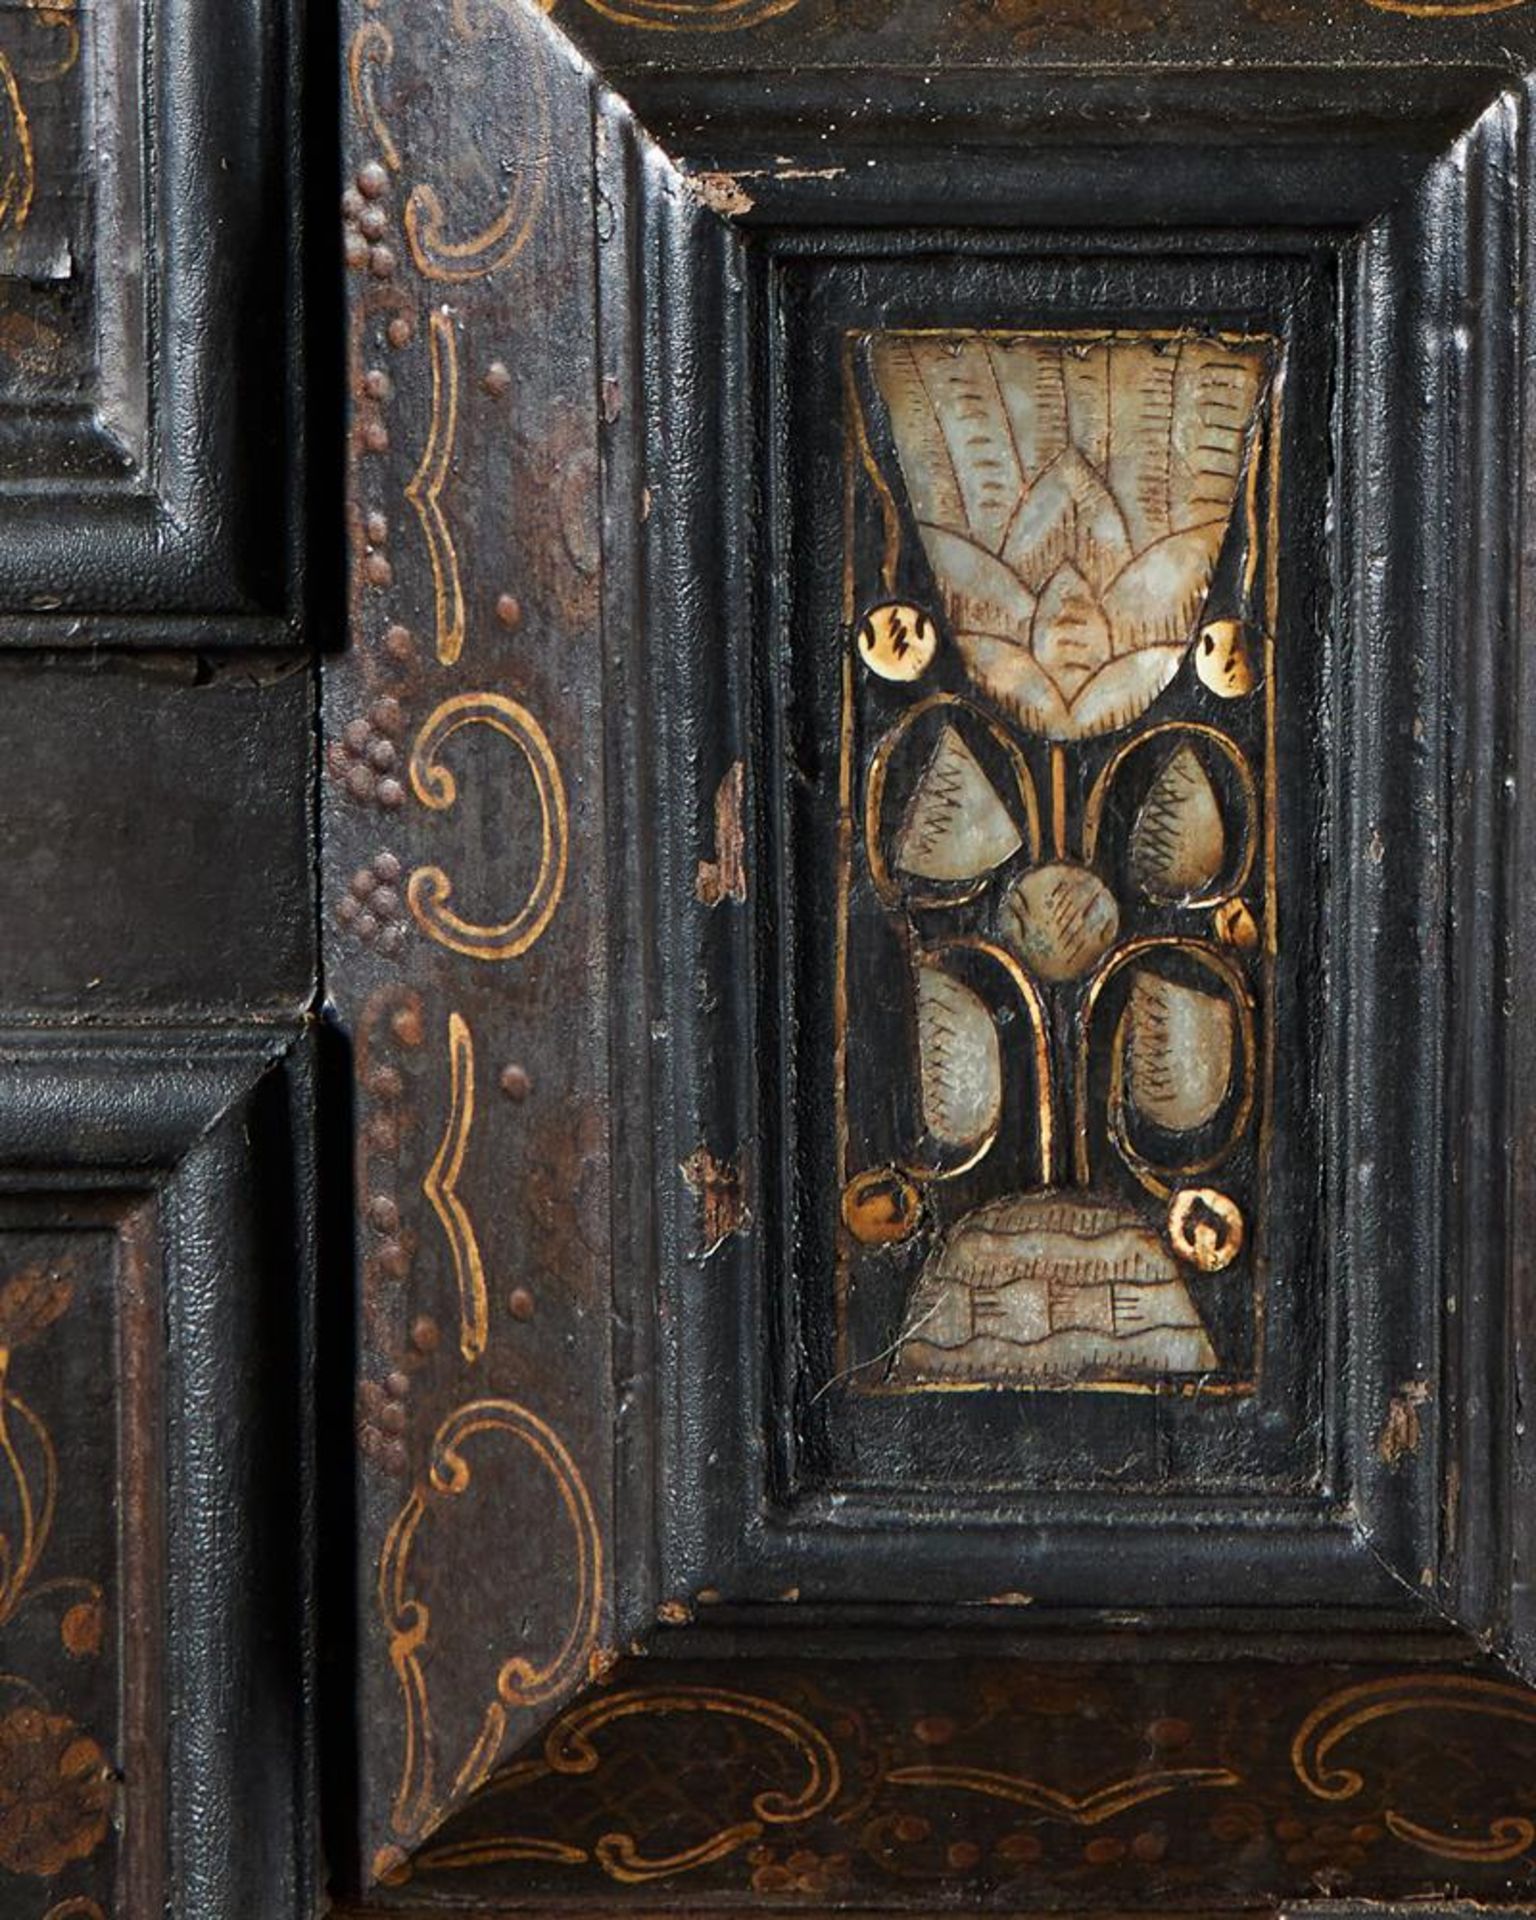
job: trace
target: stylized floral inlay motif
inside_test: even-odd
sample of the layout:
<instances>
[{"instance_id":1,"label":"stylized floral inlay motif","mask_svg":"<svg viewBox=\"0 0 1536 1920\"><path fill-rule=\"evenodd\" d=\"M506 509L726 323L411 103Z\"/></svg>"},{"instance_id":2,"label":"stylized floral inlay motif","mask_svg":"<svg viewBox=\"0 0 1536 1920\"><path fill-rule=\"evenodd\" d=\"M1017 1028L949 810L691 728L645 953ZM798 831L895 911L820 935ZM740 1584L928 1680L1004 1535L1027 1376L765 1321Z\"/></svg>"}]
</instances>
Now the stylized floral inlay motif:
<instances>
[{"instance_id":1,"label":"stylized floral inlay motif","mask_svg":"<svg viewBox=\"0 0 1536 1920\"><path fill-rule=\"evenodd\" d=\"M37 1338L67 1311L73 1299L73 1284L67 1275L57 1269L35 1266L20 1270L0 1286L0 1350L8 1353Z\"/></svg>"},{"instance_id":2,"label":"stylized floral inlay motif","mask_svg":"<svg viewBox=\"0 0 1536 1920\"><path fill-rule=\"evenodd\" d=\"M855 561L846 610L872 735L862 795L867 880L912 959L913 1103L898 1123L876 1068L845 1047L845 1069L864 1085L841 1217L858 1247L906 1246L915 1270L883 1380L896 1388L989 1382L1131 1384L1245 1370L1239 1310L1220 1308L1202 1278L1232 1268L1247 1240L1243 1204L1207 1177L1242 1178L1235 1156L1255 1111L1255 976L1238 957L1259 950L1259 926L1246 899L1261 836L1257 712L1239 710L1266 677L1275 604L1272 571L1259 583L1278 491L1274 403L1284 364L1275 336L1189 327L1175 332L906 330L850 335L844 369L853 440L885 536L877 574L850 512Z\"/></svg>"},{"instance_id":3,"label":"stylized floral inlay motif","mask_svg":"<svg viewBox=\"0 0 1536 1920\"><path fill-rule=\"evenodd\" d=\"M101 1747L72 1720L29 1704L12 1709L0 1719L0 1866L11 1872L51 1878L71 1861L87 1858L106 1837L114 1793L110 1769Z\"/></svg>"},{"instance_id":4,"label":"stylized floral inlay motif","mask_svg":"<svg viewBox=\"0 0 1536 1920\"><path fill-rule=\"evenodd\" d=\"M1218 339L1126 340L891 334L872 343L873 372L890 415L908 495L956 643L974 680L1024 728L1066 741L1127 726L1166 688L1192 639L1234 503L1266 364L1263 349Z\"/></svg>"}]
</instances>

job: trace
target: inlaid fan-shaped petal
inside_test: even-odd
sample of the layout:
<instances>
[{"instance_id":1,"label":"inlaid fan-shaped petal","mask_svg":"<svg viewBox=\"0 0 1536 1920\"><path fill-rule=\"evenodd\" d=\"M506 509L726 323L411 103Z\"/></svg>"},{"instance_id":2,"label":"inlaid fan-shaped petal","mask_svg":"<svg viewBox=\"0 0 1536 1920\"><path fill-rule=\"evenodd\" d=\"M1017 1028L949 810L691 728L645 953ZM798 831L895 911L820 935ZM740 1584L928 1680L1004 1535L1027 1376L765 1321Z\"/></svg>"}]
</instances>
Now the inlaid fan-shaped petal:
<instances>
[{"instance_id":1,"label":"inlaid fan-shaped petal","mask_svg":"<svg viewBox=\"0 0 1536 1920\"><path fill-rule=\"evenodd\" d=\"M1121 512L1101 480L1077 448L1068 448L1031 487L1008 529L1002 558L1037 594L1064 561L1072 562L1097 590L1102 590L1130 561L1133 550Z\"/></svg>"},{"instance_id":2,"label":"inlaid fan-shaped petal","mask_svg":"<svg viewBox=\"0 0 1536 1920\"><path fill-rule=\"evenodd\" d=\"M1138 551L1170 532L1170 483L1175 415L1174 401L1178 354L1175 346L1161 343L1120 343L1114 346L1110 373L1113 422L1108 461L1108 481L1125 517L1134 546Z\"/></svg>"},{"instance_id":3,"label":"inlaid fan-shaped petal","mask_svg":"<svg viewBox=\"0 0 1536 1920\"><path fill-rule=\"evenodd\" d=\"M927 1132L945 1145L963 1149L975 1148L999 1123L1002 1107L1002 1057L996 1025L982 998L938 964L921 958L916 965L917 1018L922 1109Z\"/></svg>"},{"instance_id":4,"label":"inlaid fan-shaped petal","mask_svg":"<svg viewBox=\"0 0 1536 1920\"><path fill-rule=\"evenodd\" d=\"M1024 729L1057 738L1070 738L1075 736L1073 717L1061 690L1031 654L1026 639L1013 640L990 633L962 631L955 634L956 646L970 674L986 694Z\"/></svg>"},{"instance_id":5,"label":"inlaid fan-shaped petal","mask_svg":"<svg viewBox=\"0 0 1536 1920\"><path fill-rule=\"evenodd\" d=\"M1150 647L1111 660L1083 684L1070 703L1058 685L1024 645L989 634L961 632L954 639L971 675L993 701L1025 729L1064 741L1097 736L1127 726L1147 709L1177 672L1186 650L1181 646Z\"/></svg>"},{"instance_id":6,"label":"inlaid fan-shaped petal","mask_svg":"<svg viewBox=\"0 0 1536 1920\"><path fill-rule=\"evenodd\" d=\"M1067 399L1071 441L1099 475L1107 471L1112 413L1111 390L1112 346L1106 341L1069 348L1063 357L1062 367Z\"/></svg>"},{"instance_id":7,"label":"inlaid fan-shaped petal","mask_svg":"<svg viewBox=\"0 0 1536 1920\"><path fill-rule=\"evenodd\" d=\"M1070 443L1069 394L1061 356L1041 352L1038 339L1022 337L989 343L989 352L1004 402L1025 481L1031 484Z\"/></svg>"},{"instance_id":8,"label":"inlaid fan-shaped petal","mask_svg":"<svg viewBox=\"0 0 1536 1920\"><path fill-rule=\"evenodd\" d=\"M1206 1124L1221 1109L1231 1083L1236 1023L1229 998L1189 987L1146 969L1136 970L1120 1024L1126 1091L1137 1112L1158 1126L1173 1132L1189 1132Z\"/></svg>"},{"instance_id":9,"label":"inlaid fan-shaped petal","mask_svg":"<svg viewBox=\"0 0 1536 1920\"><path fill-rule=\"evenodd\" d=\"M939 586L951 631L970 630L1026 639L1029 632L1036 598L1003 562L964 536L922 523L919 530L928 559Z\"/></svg>"},{"instance_id":10,"label":"inlaid fan-shaped petal","mask_svg":"<svg viewBox=\"0 0 1536 1920\"><path fill-rule=\"evenodd\" d=\"M1031 652L1069 703L1111 656L1111 635L1102 607L1086 579L1068 562L1063 562L1051 577L1040 597L1031 631Z\"/></svg>"},{"instance_id":11,"label":"inlaid fan-shaped petal","mask_svg":"<svg viewBox=\"0 0 1536 1920\"><path fill-rule=\"evenodd\" d=\"M1157 773L1133 821L1129 842L1129 865L1132 879L1150 898L1174 901L1193 896L1213 885L1226 861L1226 835L1219 799L1198 754L1189 744L1181 745Z\"/></svg>"},{"instance_id":12,"label":"inlaid fan-shaped petal","mask_svg":"<svg viewBox=\"0 0 1536 1920\"><path fill-rule=\"evenodd\" d=\"M1103 598L1117 654L1125 654L1149 645L1172 644L1186 645L1194 634L1224 533L1224 524L1218 522L1165 537L1139 553L1108 587Z\"/></svg>"},{"instance_id":13,"label":"inlaid fan-shaped petal","mask_svg":"<svg viewBox=\"0 0 1536 1920\"><path fill-rule=\"evenodd\" d=\"M1218 517L1226 518L1243 472L1265 366L1247 346L1239 347L1218 341L1190 340L1182 344L1175 388L1170 503L1170 525L1178 531Z\"/></svg>"},{"instance_id":14,"label":"inlaid fan-shaped petal","mask_svg":"<svg viewBox=\"0 0 1536 1920\"><path fill-rule=\"evenodd\" d=\"M996 552L1026 483L994 363L982 339L946 339L920 360L921 375L942 428L964 504L967 528L979 542Z\"/></svg>"},{"instance_id":15,"label":"inlaid fan-shaped petal","mask_svg":"<svg viewBox=\"0 0 1536 1920\"><path fill-rule=\"evenodd\" d=\"M1183 645L1149 646L1113 659L1086 684L1074 700L1062 738L1086 738L1116 731L1140 717L1174 677L1185 654Z\"/></svg>"},{"instance_id":16,"label":"inlaid fan-shaped petal","mask_svg":"<svg viewBox=\"0 0 1536 1920\"><path fill-rule=\"evenodd\" d=\"M957 476L942 427L923 380L919 355L932 344L897 334L883 334L874 339L871 350L873 369L890 417L908 495L917 521L965 531L966 513Z\"/></svg>"},{"instance_id":17,"label":"inlaid fan-shaped petal","mask_svg":"<svg viewBox=\"0 0 1536 1920\"><path fill-rule=\"evenodd\" d=\"M924 879L947 882L968 880L992 871L1017 852L1022 844L1021 834L994 786L956 728L946 724L941 731L905 810L894 847L895 863L905 873Z\"/></svg>"},{"instance_id":18,"label":"inlaid fan-shaped petal","mask_svg":"<svg viewBox=\"0 0 1536 1920\"><path fill-rule=\"evenodd\" d=\"M1106 633L1115 662L1191 644L1241 487L1273 343L1263 339L1227 341L1190 336L1085 341L1071 336L1023 335L1006 338L959 333L876 336L869 351L907 490L962 656L979 685L1023 724L1065 739L1090 737L1134 721L1172 676L1178 662L1156 658L1118 673L1061 640L1057 622L1039 607L1053 581L1081 580L1096 605L1091 614L1074 585L1073 619ZM1027 665L999 643L1024 637L1032 609L1036 628Z\"/></svg>"}]
</instances>

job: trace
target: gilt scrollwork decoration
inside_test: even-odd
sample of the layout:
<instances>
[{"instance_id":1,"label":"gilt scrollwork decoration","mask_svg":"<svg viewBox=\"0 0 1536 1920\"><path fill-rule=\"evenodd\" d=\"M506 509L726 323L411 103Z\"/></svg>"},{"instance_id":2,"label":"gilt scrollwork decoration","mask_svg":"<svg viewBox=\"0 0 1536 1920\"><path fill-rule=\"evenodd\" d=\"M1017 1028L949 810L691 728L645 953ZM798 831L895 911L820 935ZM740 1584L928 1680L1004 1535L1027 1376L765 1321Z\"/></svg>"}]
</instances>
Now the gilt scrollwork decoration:
<instances>
[{"instance_id":1,"label":"gilt scrollwork decoration","mask_svg":"<svg viewBox=\"0 0 1536 1920\"><path fill-rule=\"evenodd\" d=\"M463 236L455 235L451 213L438 189L429 182L413 186L405 204L404 225L412 259L425 278L440 282L469 282L503 269L519 255L533 232L543 207L551 158L552 120L548 86L534 36L540 31L537 13L514 0L453 0L452 20L459 39L473 44L483 36L483 21L490 13L509 24L523 51L515 64L522 87L519 162L512 174L508 196L499 213L487 224Z\"/></svg>"},{"instance_id":2,"label":"gilt scrollwork decoration","mask_svg":"<svg viewBox=\"0 0 1536 1920\"><path fill-rule=\"evenodd\" d=\"M431 1828L443 1803L426 1664L432 1632L432 1613L412 1582L421 1527L430 1514L465 1495L473 1482L470 1445L500 1435L525 1450L551 1483L571 1538L575 1592L565 1633L553 1652L542 1661L521 1650L500 1659L477 1735L454 1770L446 1798L458 1801L482 1784L499 1754L511 1711L533 1707L556 1696L585 1673L596 1646L602 1613L604 1549L594 1506L579 1467L556 1431L540 1416L512 1400L488 1397L461 1405L442 1422L432 1442L427 1469L396 1516L383 1545L378 1571L377 1600L404 1706L402 1769L391 1822L400 1841L409 1841ZM394 1852L378 1863L382 1873L395 1872L401 1863Z\"/></svg>"},{"instance_id":3,"label":"gilt scrollwork decoration","mask_svg":"<svg viewBox=\"0 0 1536 1920\"><path fill-rule=\"evenodd\" d=\"M46 1422L16 1390L11 1370L16 1351L41 1339L71 1308L76 1284L67 1264L25 1266L0 1284L0 1630L36 1601L70 1597L58 1630L62 1646L75 1658L100 1650L105 1598L95 1582L62 1576L39 1583L35 1580L52 1534L59 1498L59 1458ZM0 1672L0 1689L19 1697L0 1714L0 1871L51 1879L71 1863L88 1859L107 1838L116 1801L116 1783L101 1745L67 1713L57 1712L27 1675Z\"/></svg>"},{"instance_id":4,"label":"gilt scrollwork decoration","mask_svg":"<svg viewBox=\"0 0 1536 1920\"><path fill-rule=\"evenodd\" d=\"M510 30L521 53L513 59L498 58L517 73L523 114L518 163L511 171L506 200L490 220L464 234L456 231L454 212L438 185L419 180L407 188L403 212L404 235L415 268L429 281L448 284L473 282L505 268L521 253L536 228L545 200L552 145L552 120L548 85L534 36L539 31L536 13L512 0L453 0L449 17L456 40L474 46L483 40L487 23L494 18ZM370 16L357 27L347 51L348 76L355 112L369 132L382 165L397 175L409 172L408 144L380 97L380 79L392 70L396 56L395 34L383 20Z\"/></svg>"},{"instance_id":5,"label":"gilt scrollwork decoration","mask_svg":"<svg viewBox=\"0 0 1536 1920\"><path fill-rule=\"evenodd\" d=\"M7 56L0 51L0 234L20 232L29 218L36 185L36 160L31 124L16 72Z\"/></svg>"},{"instance_id":6,"label":"gilt scrollwork decoration","mask_svg":"<svg viewBox=\"0 0 1536 1920\"><path fill-rule=\"evenodd\" d=\"M460 1349L466 1362L474 1363L484 1351L489 1329L489 1296L478 1238L473 1220L459 1193L458 1184L473 1126L475 1110L475 1058L472 1030L463 1016L454 1010L449 1017L450 1108L442 1139L421 1185L439 1220L450 1248L458 1290L460 1309Z\"/></svg>"},{"instance_id":7,"label":"gilt scrollwork decoration","mask_svg":"<svg viewBox=\"0 0 1536 1920\"><path fill-rule=\"evenodd\" d=\"M363 21L354 34L348 52L348 74L354 105L360 118L371 134L384 164L393 172L399 172L402 162L399 150L377 96L377 74L388 71L394 59L394 37L385 23L374 17Z\"/></svg>"},{"instance_id":8,"label":"gilt scrollwork decoration","mask_svg":"<svg viewBox=\"0 0 1536 1920\"><path fill-rule=\"evenodd\" d=\"M440 665L453 665L461 654L465 633L465 608L459 558L452 527L443 509L442 497L452 470L459 409L459 357L456 328L452 314L440 308L430 314L429 333L432 377L430 425L418 468L406 486L405 495L417 515L427 543L434 584L436 652Z\"/></svg>"},{"instance_id":9,"label":"gilt scrollwork decoration","mask_svg":"<svg viewBox=\"0 0 1536 1920\"><path fill-rule=\"evenodd\" d=\"M801 1784L792 1791L772 1786L755 1792L741 1818L727 1819L694 1844L664 1852L650 1851L632 1831L609 1831L589 1848L515 1830L424 1849L413 1863L422 1872L463 1870L513 1860L541 1860L569 1865L596 1864L611 1880L631 1886L672 1878L728 1858L773 1829L795 1827L826 1811L842 1791L842 1768L834 1744L807 1716L783 1703L754 1694L695 1685L651 1689L632 1689L590 1699L563 1714L548 1731L539 1758L515 1763L490 1780L483 1799L488 1803L514 1797L550 1777L596 1776L606 1762L599 1736L617 1723L648 1717L700 1716L726 1720L753 1728L786 1745L804 1771Z\"/></svg>"},{"instance_id":10,"label":"gilt scrollwork decoration","mask_svg":"<svg viewBox=\"0 0 1536 1920\"><path fill-rule=\"evenodd\" d=\"M1536 1730L1536 1695L1515 1685L1467 1674L1427 1673L1386 1677L1349 1687L1327 1697L1303 1720L1291 1743L1291 1763L1298 1781L1318 1800L1346 1803L1360 1795L1367 1785L1365 1771L1344 1762L1339 1750L1367 1729L1388 1719L1455 1714L1517 1722ZM1472 1836L1447 1832L1388 1807L1382 1816L1385 1826L1397 1839L1437 1859L1493 1865L1520 1857L1536 1846L1536 1822L1524 1814L1505 1813L1490 1818L1484 1835Z\"/></svg>"},{"instance_id":11,"label":"gilt scrollwork decoration","mask_svg":"<svg viewBox=\"0 0 1536 1920\"><path fill-rule=\"evenodd\" d=\"M887 1777L892 1785L971 1793L1039 1811L1078 1826L1094 1827L1140 1805L1186 1789L1231 1789L1241 1784L1241 1776L1224 1767L1157 1769L1120 1779L1085 1794L1075 1794L1025 1776L996 1770L961 1766L918 1766L893 1769Z\"/></svg>"},{"instance_id":12,"label":"gilt scrollwork decoration","mask_svg":"<svg viewBox=\"0 0 1536 1920\"><path fill-rule=\"evenodd\" d=\"M439 757L443 748L460 730L486 726L518 747L531 773L539 809L540 854L536 876L524 903L508 920L488 925L468 921L449 905L454 883L440 866L423 866L410 873L406 900L417 923L435 942L471 958L502 963L524 953L538 941L551 921L564 890L569 853L569 824L565 788L556 757L542 726L526 707L502 694L470 691L443 701L422 726L410 756L410 783L419 802L438 812L453 807L458 793L456 778Z\"/></svg>"}]
</instances>

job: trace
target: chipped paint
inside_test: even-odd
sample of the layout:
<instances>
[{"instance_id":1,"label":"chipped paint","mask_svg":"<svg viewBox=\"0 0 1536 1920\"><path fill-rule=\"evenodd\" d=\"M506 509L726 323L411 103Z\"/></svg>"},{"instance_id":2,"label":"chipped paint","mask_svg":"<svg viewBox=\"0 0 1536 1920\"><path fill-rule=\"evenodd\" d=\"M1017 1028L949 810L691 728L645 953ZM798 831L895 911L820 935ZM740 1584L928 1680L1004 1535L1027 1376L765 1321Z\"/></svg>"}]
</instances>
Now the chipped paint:
<instances>
[{"instance_id":1,"label":"chipped paint","mask_svg":"<svg viewBox=\"0 0 1536 1920\"><path fill-rule=\"evenodd\" d=\"M1377 1440L1378 1457L1388 1466L1396 1466L1403 1458L1417 1453L1421 1439L1421 1423L1418 1409L1428 1402L1430 1395L1430 1384L1422 1379L1402 1383L1399 1392L1390 1399L1387 1415Z\"/></svg>"},{"instance_id":2,"label":"chipped paint","mask_svg":"<svg viewBox=\"0 0 1536 1920\"><path fill-rule=\"evenodd\" d=\"M729 1162L718 1160L705 1146L701 1146L679 1167L685 1182L701 1203L700 1259L708 1259L725 1240L744 1230L750 1218L745 1199L745 1156Z\"/></svg>"},{"instance_id":3,"label":"chipped paint","mask_svg":"<svg viewBox=\"0 0 1536 1920\"><path fill-rule=\"evenodd\" d=\"M715 213L727 218L743 215L751 211L755 203L753 198L741 185L738 177L726 171L709 171L693 172L683 171L680 178L701 203Z\"/></svg>"},{"instance_id":4,"label":"chipped paint","mask_svg":"<svg viewBox=\"0 0 1536 1920\"><path fill-rule=\"evenodd\" d=\"M705 906L713 908L725 900L744 901L747 893L743 825L744 765L738 759L717 787L714 804L715 859L699 861L696 882L697 897Z\"/></svg>"}]
</instances>

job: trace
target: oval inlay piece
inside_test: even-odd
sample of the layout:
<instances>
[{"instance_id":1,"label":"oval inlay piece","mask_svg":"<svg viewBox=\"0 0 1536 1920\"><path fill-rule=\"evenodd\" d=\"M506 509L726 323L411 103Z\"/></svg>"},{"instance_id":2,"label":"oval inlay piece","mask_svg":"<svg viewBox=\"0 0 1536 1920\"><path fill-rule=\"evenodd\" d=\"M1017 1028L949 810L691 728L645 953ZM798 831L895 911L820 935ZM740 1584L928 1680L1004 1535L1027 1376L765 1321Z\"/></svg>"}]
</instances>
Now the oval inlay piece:
<instances>
[{"instance_id":1,"label":"oval inlay piece","mask_svg":"<svg viewBox=\"0 0 1536 1920\"><path fill-rule=\"evenodd\" d=\"M1228 998L1185 986L1144 968L1135 971L1120 1028L1126 1085L1132 1106L1142 1117L1172 1132L1188 1132L1207 1124L1220 1110L1231 1083L1236 1021Z\"/></svg>"},{"instance_id":2,"label":"oval inlay piece","mask_svg":"<svg viewBox=\"0 0 1536 1920\"><path fill-rule=\"evenodd\" d=\"M886 1167L862 1172L849 1181L842 1195L842 1218L852 1237L864 1246L894 1245L909 1239L920 1223L922 1208L921 1193L915 1182L898 1168Z\"/></svg>"},{"instance_id":3,"label":"oval inlay piece","mask_svg":"<svg viewBox=\"0 0 1536 1920\"><path fill-rule=\"evenodd\" d=\"M1000 938L1025 966L1045 980L1059 982L1077 979L1090 970L1114 942L1119 926L1119 909L1110 891L1092 871L1073 862L1055 862L1032 870L1015 881L1004 900L1000 916Z\"/></svg>"},{"instance_id":4,"label":"oval inlay piece","mask_svg":"<svg viewBox=\"0 0 1536 1920\"><path fill-rule=\"evenodd\" d=\"M1230 618L1210 622L1202 629L1195 651L1197 677L1212 692L1223 699L1237 699L1250 694L1258 684L1258 673L1254 663L1252 645L1242 623Z\"/></svg>"},{"instance_id":5,"label":"oval inlay piece","mask_svg":"<svg viewBox=\"0 0 1536 1920\"><path fill-rule=\"evenodd\" d=\"M908 682L919 678L933 661L938 643L937 629L928 614L916 606L889 601L871 609L862 622L857 633L857 648L866 665L881 678L895 682Z\"/></svg>"},{"instance_id":6,"label":"oval inlay piece","mask_svg":"<svg viewBox=\"0 0 1536 1920\"><path fill-rule=\"evenodd\" d=\"M1168 1238L1176 1255L1205 1273L1219 1272L1230 1266L1244 1247L1245 1227L1241 1211L1230 1197L1216 1189L1181 1189L1171 1202L1168 1219Z\"/></svg>"}]
</instances>

